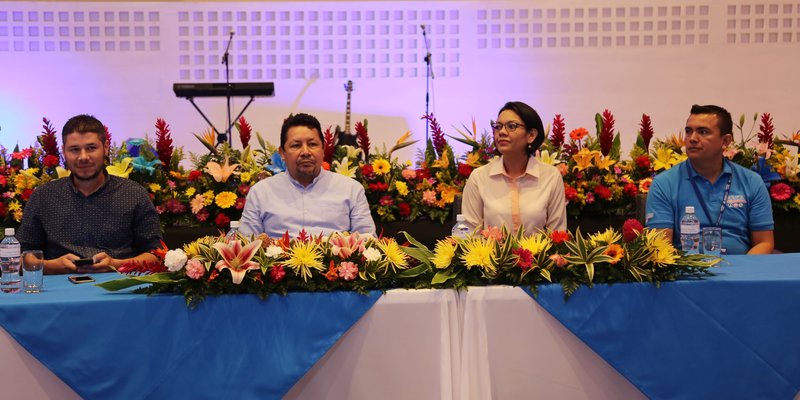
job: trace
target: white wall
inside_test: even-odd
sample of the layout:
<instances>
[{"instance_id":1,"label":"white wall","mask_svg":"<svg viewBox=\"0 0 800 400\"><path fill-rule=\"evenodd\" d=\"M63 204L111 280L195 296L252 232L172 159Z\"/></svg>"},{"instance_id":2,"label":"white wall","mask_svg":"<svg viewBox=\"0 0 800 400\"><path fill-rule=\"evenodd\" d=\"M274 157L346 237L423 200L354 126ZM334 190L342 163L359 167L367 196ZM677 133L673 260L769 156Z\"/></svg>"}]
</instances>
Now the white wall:
<instances>
[{"instance_id":1,"label":"white wall","mask_svg":"<svg viewBox=\"0 0 800 400\"><path fill-rule=\"evenodd\" d=\"M428 25L435 76L431 109L448 132L475 117L483 129L506 100L522 100L534 106L548 123L557 112L565 116L568 130L581 126L594 130L593 114L607 108L614 113L626 148L631 146L642 113L651 114L658 138L680 131L692 103L719 103L735 115L773 112L778 133L787 134L800 128L800 114L794 112L800 60L800 3L784 1L657 1L644 4L632 0L604 1L549 0L496 2L478 1L180 2L0 2L0 145L30 144L39 131L43 115L53 120L58 129L74 113L93 113L108 125L116 140L153 134L155 118L163 117L172 125L174 141L192 151L203 151L190 133L205 130L205 123L186 100L175 97L170 86L176 82L224 82L220 59L230 30L236 31L232 53L232 81L275 81L276 97L258 98L245 115L271 142L277 142L280 122L290 111L316 114L324 125L344 124L345 93L342 86L349 78L354 81L352 108L354 120L369 118L373 143L392 142L409 128L422 139L426 128L419 119L425 110L425 51L419 24ZM225 125L224 98L197 100L218 127ZM239 97L233 104L237 111L247 100ZM413 158L411 149L402 158Z\"/></svg>"}]
</instances>

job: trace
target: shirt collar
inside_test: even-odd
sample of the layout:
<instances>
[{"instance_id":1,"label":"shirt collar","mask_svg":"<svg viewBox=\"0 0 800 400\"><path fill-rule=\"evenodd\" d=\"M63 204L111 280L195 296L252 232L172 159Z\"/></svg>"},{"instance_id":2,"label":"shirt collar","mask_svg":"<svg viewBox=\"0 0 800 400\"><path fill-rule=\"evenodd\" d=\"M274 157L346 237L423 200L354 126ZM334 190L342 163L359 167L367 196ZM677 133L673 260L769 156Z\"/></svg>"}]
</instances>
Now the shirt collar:
<instances>
[{"instance_id":1,"label":"shirt collar","mask_svg":"<svg viewBox=\"0 0 800 400\"><path fill-rule=\"evenodd\" d=\"M540 169L538 160L534 156L530 156L527 163L526 169L524 175L529 175L533 177L538 177L540 173ZM501 155L495 163L491 164L489 174L490 176L501 175L507 175L504 168L503 163L503 156Z\"/></svg>"},{"instance_id":2,"label":"shirt collar","mask_svg":"<svg viewBox=\"0 0 800 400\"><path fill-rule=\"evenodd\" d=\"M305 186L298 181L294 179L288 171L289 170L285 171L287 177L290 183L299 189L304 190L309 190L313 188L322 178L323 180L323 175L329 171L322 169L321 168L320 172L312 181L308 186Z\"/></svg>"},{"instance_id":3,"label":"shirt collar","mask_svg":"<svg viewBox=\"0 0 800 400\"><path fill-rule=\"evenodd\" d=\"M698 177L705 179L705 178L699 175L696 171L691 164L690 160L686 160L685 162L687 169L688 174L687 179L694 179ZM728 175L733 173L732 168L728 159L723 158L723 169L720 175L720 177Z\"/></svg>"},{"instance_id":4,"label":"shirt collar","mask_svg":"<svg viewBox=\"0 0 800 400\"><path fill-rule=\"evenodd\" d=\"M89 197L102 192L106 186L108 186L110 180L110 176L104 167L102 172L105 177L104 182L93 192L87 196L84 196L78 189L75 185L74 181L72 176L65 177L69 180L69 186L75 194L79 194L84 197Z\"/></svg>"}]
</instances>

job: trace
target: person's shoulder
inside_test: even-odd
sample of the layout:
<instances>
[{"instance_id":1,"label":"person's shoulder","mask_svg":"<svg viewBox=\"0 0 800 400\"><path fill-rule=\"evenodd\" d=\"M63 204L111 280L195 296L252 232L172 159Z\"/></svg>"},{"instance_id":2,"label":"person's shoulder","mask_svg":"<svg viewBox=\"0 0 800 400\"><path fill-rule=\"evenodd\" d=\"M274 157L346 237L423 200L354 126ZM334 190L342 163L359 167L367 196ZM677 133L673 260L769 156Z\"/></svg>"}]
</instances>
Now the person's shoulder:
<instances>
[{"instance_id":1,"label":"person's shoulder","mask_svg":"<svg viewBox=\"0 0 800 400\"><path fill-rule=\"evenodd\" d=\"M35 188L30 198L34 198L42 196L48 196L65 190L69 190L70 181L70 177L65 177L52 180L41 185Z\"/></svg>"},{"instance_id":2,"label":"person's shoulder","mask_svg":"<svg viewBox=\"0 0 800 400\"><path fill-rule=\"evenodd\" d=\"M739 175L745 179L749 182L763 182L762 177L758 173L735 162L729 161L728 163L731 167L732 170L735 175Z\"/></svg>"},{"instance_id":3,"label":"person's shoulder","mask_svg":"<svg viewBox=\"0 0 800 400\"><path fill-rule=\"evenodd\" d=\"M476 168L471 172L470 177L471 179L473 176L477 177L481 177L488 176L492 169L495 164L500 162L500 157L493 157L488 163Z\"/></svg>"},{"instance_id":4,"label":"person's shoulder","mask_svg":"<svg viewBox=\"0 0 800 400\"><path fill-rule=\"evenodd\" d=\"M668 181L672 182L676 182L684 176L684 163L689 162L686 160L677 164L666 170L659 173L653 177L653 183L658 182L660 183Z\"/></svg>"},{"instance_id":5,"label":"person's shoulder","mask_svg":"<svg viewBox=\"0 0 800 400\"><path fill-rule=\"evenodd\" d=\"M558 167L536 160L538 166L540 170L541 176L561 176L561 173Z\"/></svg>"},{"instance_id":6,"label":"person's shoulder","mask_svg":"<svg viewBox=\"0 0 800 400\"><path fill-rule=\"evenodd\" d=\"M363 188L362 184L357 180L338 173L323 170L319 173L325 175L320 177L322 178L329 179L330 184L335 187L356 188Z\"/></svg>"}]
</instances>

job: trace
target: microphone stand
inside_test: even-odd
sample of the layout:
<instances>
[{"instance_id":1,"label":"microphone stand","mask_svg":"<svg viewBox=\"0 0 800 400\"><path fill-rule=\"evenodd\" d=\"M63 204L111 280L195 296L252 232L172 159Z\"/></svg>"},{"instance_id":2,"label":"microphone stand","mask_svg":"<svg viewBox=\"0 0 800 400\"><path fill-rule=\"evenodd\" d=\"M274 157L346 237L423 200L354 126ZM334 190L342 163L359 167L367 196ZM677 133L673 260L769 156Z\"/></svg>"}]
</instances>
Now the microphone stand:
<instances>
[{"instance_id":1,"label":"microphone stand","mask_svg":"<svg viewBox=\"0 0 800 400\"><path fill-rule=\"evenodd\" d=\"M426 50L426 55L424 59L426 63L426 94L425 98L426 112L426 116L429 115L430 91L430 80L434 78L432 67L432 61L429 42L428 42L426 33L426 29L424 23L419 27L421 27ZM430 124L426 122L426 144L429 140L429 126Z\"/></svg>"},{"instance_id":2,"label":"microphone stand","mask_svg":"<svg viewBox=\"0 0 800 400\"><path fill-rule=\"evenodd\" d=\"M227 114L227 128L224 134L218 132L217 143L218 144L224 143L227 139L228 144L230 145L232 141L231 129L232 125L231 116L231 86L229 76L229 52L234 34L232 30L227 44L226 49L222 58L222 62L225 66L226 84Z\"/></svg>"}]
</instances>

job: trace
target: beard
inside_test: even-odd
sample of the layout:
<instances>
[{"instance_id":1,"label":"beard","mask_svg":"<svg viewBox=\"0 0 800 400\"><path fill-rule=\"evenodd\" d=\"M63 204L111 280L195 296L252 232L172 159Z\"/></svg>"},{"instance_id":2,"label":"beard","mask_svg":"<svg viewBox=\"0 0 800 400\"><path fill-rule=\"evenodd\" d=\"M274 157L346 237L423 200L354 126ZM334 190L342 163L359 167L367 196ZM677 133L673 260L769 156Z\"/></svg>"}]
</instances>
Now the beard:
<instances>
[{"instance_id":1,"label":"beard","mask_svg":"<svg viewBox=\"0 0 800 400\"><path fill-rule=\"evenodd\" d=\"M81 181L90 181L94 180L102 173L103 169L102 167L100 168L96 168L92 171L85 175L80 174L75 171L71 171L71 176L75 179Z\"/></svg>"}]
</instances>

